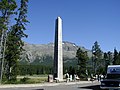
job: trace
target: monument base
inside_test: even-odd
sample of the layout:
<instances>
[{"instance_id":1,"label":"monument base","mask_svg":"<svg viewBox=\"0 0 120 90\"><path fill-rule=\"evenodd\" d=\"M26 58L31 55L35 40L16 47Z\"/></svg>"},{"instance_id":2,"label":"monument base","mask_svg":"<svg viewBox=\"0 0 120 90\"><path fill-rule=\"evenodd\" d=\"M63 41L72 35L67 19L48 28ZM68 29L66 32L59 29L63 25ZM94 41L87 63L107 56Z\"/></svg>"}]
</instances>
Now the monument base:
<instances>
[{"instance_id":1,"label":"monument base","mask_svg":"<svg viewBox=\"0 0 120 90\"><path fill-rule=\"evenodd\" d=\"M56 82L63 82L64 80L63 79L55 78Z\"/></svg>"}]
</instances>

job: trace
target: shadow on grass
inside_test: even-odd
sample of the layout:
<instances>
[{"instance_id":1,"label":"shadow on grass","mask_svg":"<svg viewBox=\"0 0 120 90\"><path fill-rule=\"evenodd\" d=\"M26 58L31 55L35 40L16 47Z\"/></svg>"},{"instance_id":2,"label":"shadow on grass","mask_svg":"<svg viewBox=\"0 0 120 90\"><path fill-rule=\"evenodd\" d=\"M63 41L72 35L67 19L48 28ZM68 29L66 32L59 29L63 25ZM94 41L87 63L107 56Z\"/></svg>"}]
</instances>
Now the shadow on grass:
<instances>
[{"instance_id":1,"label":"shadow on grass","mask_svg":"<svg viewBox=\"0 0 120 90\"><path fill-rule=\"evenodd\" d=\"M92 85L94 86L89 86L81 87L77 87L80 88L88 89L95 90L101 90L100 87L100 85Z\"/></svg>"}]
</instances>

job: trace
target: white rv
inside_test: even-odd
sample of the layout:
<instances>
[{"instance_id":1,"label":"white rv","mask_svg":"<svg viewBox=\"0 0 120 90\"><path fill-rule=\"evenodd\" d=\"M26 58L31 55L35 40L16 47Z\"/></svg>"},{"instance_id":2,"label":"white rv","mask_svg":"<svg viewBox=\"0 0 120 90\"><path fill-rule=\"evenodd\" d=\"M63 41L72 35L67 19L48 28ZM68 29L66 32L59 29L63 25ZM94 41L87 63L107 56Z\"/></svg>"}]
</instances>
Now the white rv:
<instances>
[{"instance_id":1,"label":"white rv","mask_svg":"<svg viewBox=\"0 0 120 90\"><path fill-rule=\"evenodd\" d=\"M109 65L107 69L107 74L105 79L101 81L100 89L101 88L102 89L115 90L120 90L120 65Z\"/></svg>"}]
</instances>

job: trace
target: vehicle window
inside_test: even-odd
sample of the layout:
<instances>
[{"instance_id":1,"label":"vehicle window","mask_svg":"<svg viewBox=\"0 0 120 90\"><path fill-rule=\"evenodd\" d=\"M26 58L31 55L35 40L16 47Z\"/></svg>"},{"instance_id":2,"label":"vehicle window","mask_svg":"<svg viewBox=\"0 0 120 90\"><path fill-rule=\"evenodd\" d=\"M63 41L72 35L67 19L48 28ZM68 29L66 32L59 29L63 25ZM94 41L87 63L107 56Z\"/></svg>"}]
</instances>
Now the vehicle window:
<instances>
[{"instance_id":1,"label":"vehicle window","mask_svg":"<svg viewBox=\"0 0 120 90\"><path fill-rule=\"evenodd\" d=\"M120 74L107 74L107 79L120 79Z\"/></svg>"}]
</instances>

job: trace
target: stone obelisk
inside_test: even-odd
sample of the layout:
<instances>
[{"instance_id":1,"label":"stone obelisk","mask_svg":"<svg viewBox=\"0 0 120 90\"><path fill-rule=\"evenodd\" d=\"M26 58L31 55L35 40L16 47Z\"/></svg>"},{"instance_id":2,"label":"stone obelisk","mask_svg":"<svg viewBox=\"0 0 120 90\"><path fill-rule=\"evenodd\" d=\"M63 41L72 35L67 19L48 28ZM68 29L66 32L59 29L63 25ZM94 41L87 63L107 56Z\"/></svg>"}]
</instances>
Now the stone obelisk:
<instances>
[{"instance_id":1,"label":"stone obelisk","mask_svg":"<svg viewBox=\"0 0 120 90\"><path fill-rule=\"evenodd\" d=\"M63 58L62 45L62 19L59 17L57 17L55 24L55 37L54 50L54 80L56 77L59 81L63 81Z\"/></svg>"}]
</instances>

